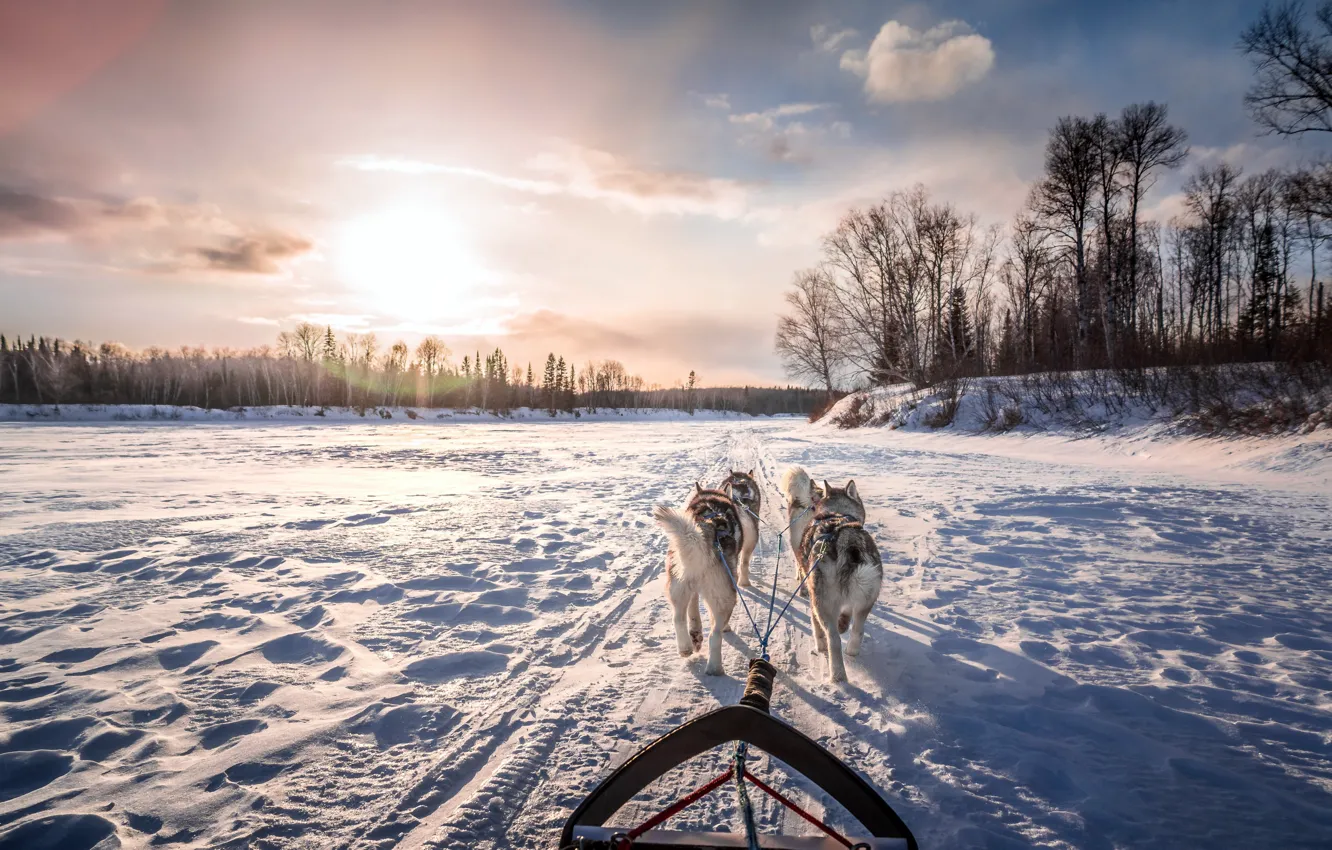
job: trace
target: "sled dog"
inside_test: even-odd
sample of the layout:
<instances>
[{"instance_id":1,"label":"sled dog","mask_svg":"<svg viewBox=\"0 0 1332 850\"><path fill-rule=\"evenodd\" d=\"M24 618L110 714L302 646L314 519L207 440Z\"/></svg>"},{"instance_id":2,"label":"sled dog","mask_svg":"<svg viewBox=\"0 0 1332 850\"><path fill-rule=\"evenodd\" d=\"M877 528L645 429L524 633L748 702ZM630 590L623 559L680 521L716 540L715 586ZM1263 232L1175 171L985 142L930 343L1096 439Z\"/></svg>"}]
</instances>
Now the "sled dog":
<instances>
[{"instance_id":1,"label":"sled dog","mask_svg":"<svg viewBox=\"0 0 1332 850\"><path fill-rule=\"evenodd\" d=\"M738 506L722 491L704 489L698 484L684 512L659 503L653 510L654 519L664 530L669 543L666 560L666 594L673 607L678 650L686 658L702 646L702 629L699 601L707 605L712 621L705 672L710 675L722 675L721 650L723 632L727 627L738 598L726 565L735 565L744 542L744 531Z\"/></svg>"},{"instance_id":2,"label":"sled dog","mask_svg":"<svg viewBox=\"0 0 1332 850\"><path fill-rule=\"evenodd\" d=\"M807 528L814 516L814 504L821 494L817 486L801 466L792 466L785 471L780 483L780 489L787 500L787 519L789 524L788 539L793 552L797 549ZM808 596L808 588L803 584L797 584L797 592L802 596ZM803 580L803 572L797 559L797 581Z\"/></svg>"},{"instance_id":3,"label":"sled dog","mask_svg":"<svg viewBox=\"0 0 1332 850\"><path fill-rule=\"evenodd\" d=\"M865 620L880 594L883 581L882 560L874 539L863 527L865 509L853 480L842 488L832 487L826 481L814 501L813 517L803 531L796 552L798 571L802 578L813 569L807 583L810 589L812 620L817 653L828 652L830 682L843 682L847 679L843 656L841 633L851 628L844 653L851 656L858 655L863 640Z\"/></svg>"},{"instance_id":4,"label":"sled dog","mask_svg":"<svg viewBox=\"0 0 1332 850\"><path fill-rule=\"evenodd\" d=\"M761 494L752 469L747 472L732 471L719 488L736 503L743 532L743 541L740 551L736 577L739 587L750 587L750 561L758 540L759 529L757 517L761 515Z\"/></svg>"}]
</instances>

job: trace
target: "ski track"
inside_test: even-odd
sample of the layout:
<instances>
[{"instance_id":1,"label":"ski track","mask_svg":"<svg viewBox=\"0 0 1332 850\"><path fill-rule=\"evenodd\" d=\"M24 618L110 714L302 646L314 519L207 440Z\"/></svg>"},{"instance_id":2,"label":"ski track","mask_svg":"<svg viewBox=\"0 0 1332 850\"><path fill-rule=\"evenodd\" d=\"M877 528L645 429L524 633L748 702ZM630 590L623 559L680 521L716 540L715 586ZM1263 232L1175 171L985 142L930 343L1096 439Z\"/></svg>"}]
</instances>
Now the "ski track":
<instances>
[{"instance_id":1,"label":"ski track","mask_svg":"<svg viewBox=\"0 0 1332 850\"><path fill-rule=\"evenodd\" d=\"M885 587L845 686L825 682L826 659L811 654L808 605L798 598L770 642L779 677L773 710L863 772L889 797L925 847L1042 847L1326 846L1332 826L1332 503L1329 492L986 453L984 437L942 445L822 432L797 423L617 424L118 426L0 424L0 848L481 848L553 846L566 815L612 768L681 722L739 697L756 638L738 606L724 647L725 678L702 675L703 657L679 658L660 578L665 543L648 518L653 502L681 503L695 480L714 485L731 469L753 469L763 489L765 524L747 600L763 625L783 511L776 484L785 465L800 462L817 478L858 480L885 563ZM727 748L680 767L633 799L613 822L631 826L726 768ZM807 781L760 753L753 769L836 825L853 829L851 819ZM673 821L677 829L737 829L734 795L726 789L705 798ZM806 835L810 828L758 793L759 824ZM788 551L780 557L779 606L795 582Z\"/></svg>"}]
</instances>

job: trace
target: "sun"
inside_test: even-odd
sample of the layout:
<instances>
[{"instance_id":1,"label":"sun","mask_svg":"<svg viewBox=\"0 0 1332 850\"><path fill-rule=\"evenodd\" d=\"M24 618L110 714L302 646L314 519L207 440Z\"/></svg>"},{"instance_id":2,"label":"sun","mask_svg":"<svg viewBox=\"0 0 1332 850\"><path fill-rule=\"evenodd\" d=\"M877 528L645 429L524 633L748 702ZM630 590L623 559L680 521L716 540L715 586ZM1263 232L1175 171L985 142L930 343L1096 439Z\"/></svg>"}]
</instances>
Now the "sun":
<instances>
[{"instance_id":1,"label":"sun","mask_svg":"<svg viewBox=\"0 0 1332 850\"><path fill-rule=\"evenodd\" d=\"M442 210L421 206L399 206L371 213L348 222L341 233L336 251L338 269L346 282L366 299L370 308L395 318L425 321L462 315L480 279L482 270L468 248L465 235L455 219Z\"/></svg>"}]
</instances>

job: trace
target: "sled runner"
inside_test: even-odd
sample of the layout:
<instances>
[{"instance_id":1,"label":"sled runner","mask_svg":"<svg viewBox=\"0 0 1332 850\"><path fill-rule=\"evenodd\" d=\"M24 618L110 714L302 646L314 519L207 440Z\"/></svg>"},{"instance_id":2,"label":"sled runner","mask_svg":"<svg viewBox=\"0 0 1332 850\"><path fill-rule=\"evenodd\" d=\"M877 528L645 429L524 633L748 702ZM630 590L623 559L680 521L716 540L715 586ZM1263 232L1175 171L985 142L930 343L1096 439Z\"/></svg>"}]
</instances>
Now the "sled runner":
<instances>
[{"instance_id":1,"label":"sled runner","mask_svg":"<svg viewBox=\"0 0 1332 850\"><path fill-rule=\"evenodd\" d=\"M745 692L738 705L723 707L690 721L652 743L614 771L577 807L564 826L559 847L583 850L655 850L659 848L783 848L787 850L837 850L841 848L917 850L916 840L896 812L864 778L808 737L769 713L775 669L767 660L752 658ZM738 742L731 768L634 828L608 827L603 824L648 784L697 755L728 742ZM763 750L813 782L858 820L868 836L844 836L750 773L745 761L749 744ZM663 823L709 793L728 783L734 785L745 822L744 833L692 833L658 829ZM750 786L770 796L824 832L822 838L757 834L748 797Z\"/></svg>"}]
</instances>

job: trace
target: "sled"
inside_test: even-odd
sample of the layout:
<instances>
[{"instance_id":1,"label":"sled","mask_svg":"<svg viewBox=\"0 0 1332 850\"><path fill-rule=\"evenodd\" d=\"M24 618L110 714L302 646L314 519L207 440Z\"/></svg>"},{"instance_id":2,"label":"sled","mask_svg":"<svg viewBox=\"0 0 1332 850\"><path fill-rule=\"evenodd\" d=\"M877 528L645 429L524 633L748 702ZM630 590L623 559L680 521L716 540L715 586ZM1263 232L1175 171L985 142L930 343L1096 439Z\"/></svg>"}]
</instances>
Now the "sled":
<instances>
[{"instance_id":1,"label":"sled","mask_svg":"<svg viewBox=\"0 0 1332 850\"><path fill-rule=\"evenodd\" d=\"M683 724L646 747L614 771L575 809L563 828L559 847L583 850L636 850L757 847L785 850L838 850L842 848L867 848L871 850L917 850L916 840L900 817L869 782L806 735L769 713L775 668L764 659L752 659L744 695L738 704L720 708ZM715 747L737 741L737 751L732 767L635 828L607 827L604 823L647 785L688 760ZM813 782L855 818L868 835L846 837L766 784L745 767L745 750L750 745L759 748ZM657 828L703 796L729 783L734 784L746 817L746 830L738 833L677 832ZM746 796L749 786L772 797L821 830L823 836L811 837L756 834Z\"/></svg>"}]
</instances>

